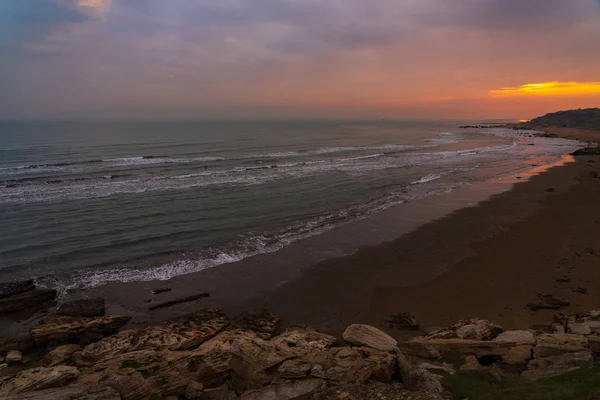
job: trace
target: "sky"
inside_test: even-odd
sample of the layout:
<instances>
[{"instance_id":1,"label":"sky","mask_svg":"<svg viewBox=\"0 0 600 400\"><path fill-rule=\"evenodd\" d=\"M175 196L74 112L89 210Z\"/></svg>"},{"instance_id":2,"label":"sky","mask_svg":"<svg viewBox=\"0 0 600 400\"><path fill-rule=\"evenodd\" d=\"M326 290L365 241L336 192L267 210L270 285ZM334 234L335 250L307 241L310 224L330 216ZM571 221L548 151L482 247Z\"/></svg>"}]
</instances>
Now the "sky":
<instances>
[{"instance_id":1,"label":"sky","mask_svg":"<svg viewBox=\"0 0 600 400\"><path fill-rule=\"evenodd\" d=\"M557 110L600 106L600 0L1 0L0 5L0 118L380 118L527 119Z\"/></svg>"}]
</instances>

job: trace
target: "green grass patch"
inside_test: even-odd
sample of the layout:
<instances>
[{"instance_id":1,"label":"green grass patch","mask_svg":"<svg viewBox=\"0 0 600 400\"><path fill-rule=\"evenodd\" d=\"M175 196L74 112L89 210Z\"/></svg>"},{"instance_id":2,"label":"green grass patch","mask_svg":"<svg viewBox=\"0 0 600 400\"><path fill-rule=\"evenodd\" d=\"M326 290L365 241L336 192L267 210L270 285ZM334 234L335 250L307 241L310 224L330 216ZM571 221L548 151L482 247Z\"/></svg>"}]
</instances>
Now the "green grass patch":
<instances>
[{"instance_id":1,"label":"green grass patch","mask_svg":"<svg viewBox=\"0 0 600 400\"><path fill-rule=\"evenodd\" d=\"M561 376L530 381L518 376L508 377L500 383L494 383L477 376L459 372L453 375L444 374L443 384L455 399L484 400L582 400L591 398L595 396L600 396L600 367L581 369Z\"/></svg>"},{"instance_id":2,"label":"green grass patch","mask_svg":"<svg viewBox=\"0 0 600 400\"><path fill-rule=\"evenodd\" d=\"M121 368L129 368L138 369L143 365L137 361L129 360L122 363Z\"/></svg>"}]
</instances>

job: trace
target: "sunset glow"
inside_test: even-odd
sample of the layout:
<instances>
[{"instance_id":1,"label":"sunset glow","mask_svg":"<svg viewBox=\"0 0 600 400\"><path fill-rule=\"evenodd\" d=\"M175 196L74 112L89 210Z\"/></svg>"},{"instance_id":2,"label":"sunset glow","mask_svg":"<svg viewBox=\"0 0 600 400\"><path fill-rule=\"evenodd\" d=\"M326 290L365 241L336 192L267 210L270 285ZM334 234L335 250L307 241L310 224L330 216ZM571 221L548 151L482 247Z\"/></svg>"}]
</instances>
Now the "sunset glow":
<instances>
[{"instance_id":1,"label":"sunset glow","mask_svg":"<svg viewBox=\"0 0 600 400\"><path fill-rule=\"evenodd\" d=\"M515 96L526 96L530 95L537 96L562 95L575 95L596 94L600 94L600 82L546 82L544 83L534 83L522 85L518 87L509 87L490 91L491 95L496 97Z\"/></svg>"}]
</instances>

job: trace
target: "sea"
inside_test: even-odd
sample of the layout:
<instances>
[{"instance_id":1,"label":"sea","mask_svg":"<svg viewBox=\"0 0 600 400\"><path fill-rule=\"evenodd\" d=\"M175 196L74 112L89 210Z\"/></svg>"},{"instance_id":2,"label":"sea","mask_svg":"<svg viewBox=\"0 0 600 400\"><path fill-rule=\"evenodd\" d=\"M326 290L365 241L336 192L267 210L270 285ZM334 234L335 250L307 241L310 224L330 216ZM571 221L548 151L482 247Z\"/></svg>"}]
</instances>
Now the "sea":
<instances>
[{"instance_id":1,"label":"sea","mask_svg":"<svg viewBox=\"0 0 600 400\"><path fill-rule=\"evenodd\" d=\"M474 121L303 121L291 120L173 121L90 120L84 121L0 121L0 282L34 277L39 286L57 288L60 292L97 287L111 283L163 280L234 262L256 255L274 252L302 239L318 236L334 228L364 219L393 207L400 207L433 196L441 196L458 188L527 174L542 164L551 164L579 147L578 142L534 136L532 132L498 128L458 128Z\"/></svg>"}]
</instances>

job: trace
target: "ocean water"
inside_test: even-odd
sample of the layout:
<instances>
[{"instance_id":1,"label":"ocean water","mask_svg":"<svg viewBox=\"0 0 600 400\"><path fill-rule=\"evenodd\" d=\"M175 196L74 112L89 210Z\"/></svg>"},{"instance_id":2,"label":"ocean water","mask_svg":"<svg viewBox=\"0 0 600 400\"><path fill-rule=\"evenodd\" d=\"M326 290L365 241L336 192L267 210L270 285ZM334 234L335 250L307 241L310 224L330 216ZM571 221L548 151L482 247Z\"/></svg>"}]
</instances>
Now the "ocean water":
<instances>
[{"instance_id":1,"label":"ocean water","mask_svg":"<svg viewBox=\"0 0 600 400\"><path fill-rule=\"evenodd\" d=\"M523 173L524 169L539 167L529 159L549 162L577 148L577 142L543 138L502 129L466 130L457 128L463 121L166 121L0 122L0 282L34 276L40 285L68 289L92 287L114 282L162 280L277 250L300 239L321 234L334 227L361 219L390 207L449 192L455 188Z\"/></svg>"}]
</instances>

